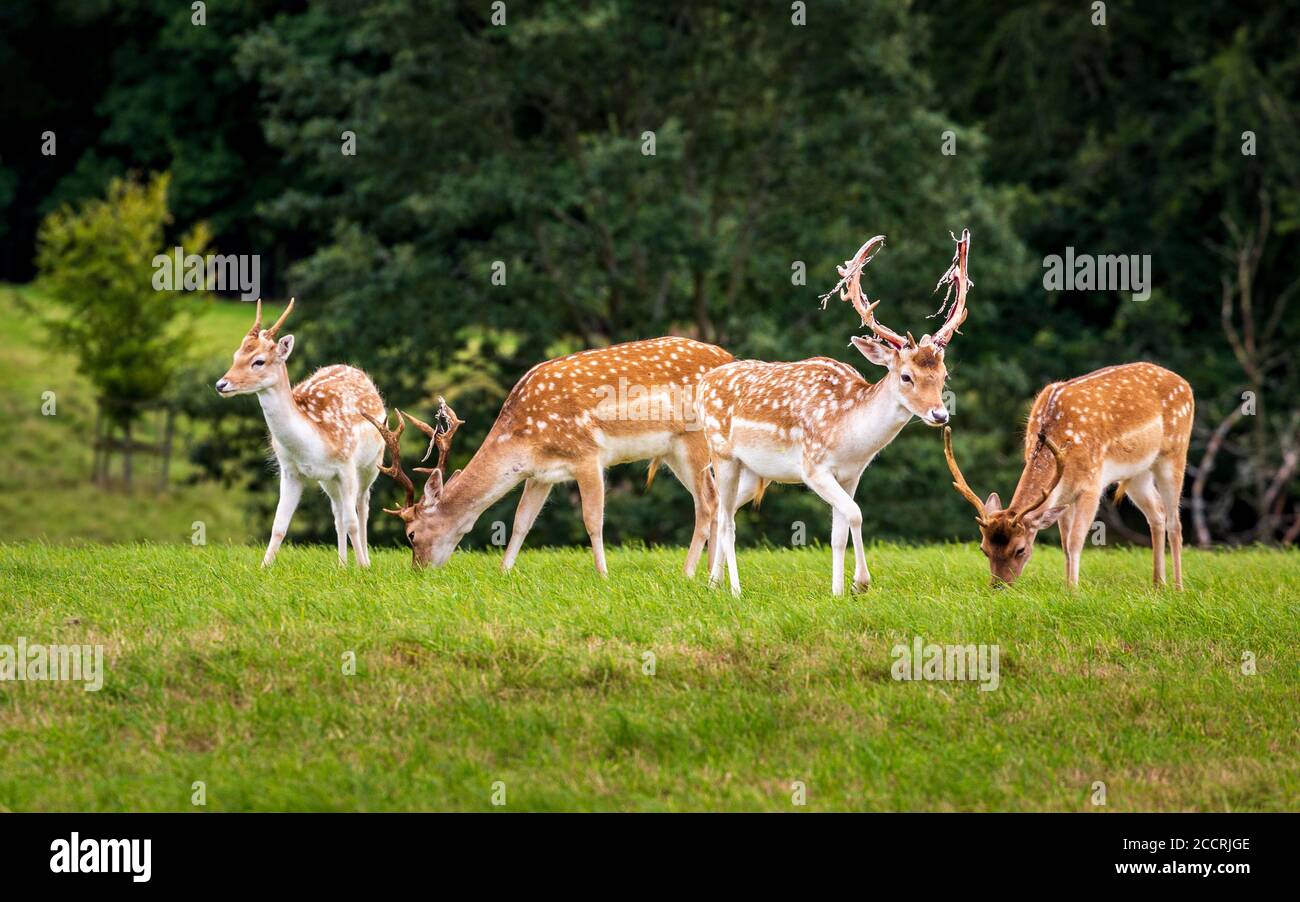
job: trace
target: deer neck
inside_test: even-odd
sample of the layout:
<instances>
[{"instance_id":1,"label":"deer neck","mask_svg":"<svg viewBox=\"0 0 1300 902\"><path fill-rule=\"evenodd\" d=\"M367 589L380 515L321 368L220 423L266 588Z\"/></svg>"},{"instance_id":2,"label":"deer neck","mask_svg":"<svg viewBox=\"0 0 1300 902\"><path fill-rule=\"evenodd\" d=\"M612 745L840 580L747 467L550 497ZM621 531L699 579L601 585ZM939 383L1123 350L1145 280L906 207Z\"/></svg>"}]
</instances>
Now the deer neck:
<instances>
[{"instance_id":1,"label":"deer neck","mask_svg":"<svg viewBox=\"0 0 1300 902\"><path fill-rule=\"evenodd\" d=\"M874 447L872 453L892 441L914 415L903 404L898 388L897 377L891 373L877 383L864 386L861 397L853 410L852 432Z\"/></svg>"},{"instance_id":2,"label":"deer neck","mask_svg":"<svg viewBox=\"0 0 1300 902\"><path fill-rule=\"evenodd\" d=\"M444 488L438 503L438 509L458 517L471 517L476 521L488 508L518 485L526 477L525 460L508 450L509 442L503 447L496 447L496 434L490 433L482 445L463 469Z\"/></svg>"},{"instance_id":3,"label":"deer neck","mask_svg":"<svg viewBox=\"0 0 1300 902\"><path fill-rule=\"evenodd\" d=\"M297 438L312 431L312 426L302 411L293 395L287 372L287 368L281 363L277 380L273 385L258 392L257 396L270 432L275 439L285 446L293 446L298 444Z\"/></svg>"},{"instance_id":4,"label":"deer neck","mask_svg":"<svg viewBox=\"0 0 1300 902\"><path fill-rule=\"evenodd\" d=\"M1046 446L1039 444L1026 464L1007 509L1019 510L1038 501L1044 491L1050 488L1055 477L1056 468L1052 453ZM1064 486L1064 479L1054 494L1059 495ZM1044 504L1052 505L1054 500L1050 497Z\"/></svg>"}]
</instances>

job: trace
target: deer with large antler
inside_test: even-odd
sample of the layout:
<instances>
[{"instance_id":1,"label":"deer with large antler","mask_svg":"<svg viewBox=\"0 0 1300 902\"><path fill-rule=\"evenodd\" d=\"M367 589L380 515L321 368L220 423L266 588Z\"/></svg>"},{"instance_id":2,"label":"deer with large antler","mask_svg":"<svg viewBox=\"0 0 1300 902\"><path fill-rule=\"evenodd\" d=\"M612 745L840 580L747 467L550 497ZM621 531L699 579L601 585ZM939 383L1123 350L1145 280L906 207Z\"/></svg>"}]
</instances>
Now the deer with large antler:
<instances>
[{"instance_id":1,"label":"deer with large antler","mask_svg":"<svg viewBox=\"0 0 1300 902\"><path fill-rule=\"evenodd\" d=\"M995 492L983 501L970 489L954 457L950 431L945 429L945 452L956 490L976 508L982 549L989 561L994 585L1013 584L1030 558L1038 531L1059 524L1068 586L1078 586L1081 552L1106 487L1118 483L1116 502L1127 495L1148 519L1154 553L1153 580L1158 587L1165 583L1164 549L1168 539L1176 588L1182 588L1180 499L1194 414L1194 397L1190 385L1179 375L1149 362L1112 366L1067 381L1049 384L1036 398L1029 417L1024 448L1025 467L1006 510Z\"/></svg>"},{"instance_id":2,"label":"deer with large antler","mask_svg":"<svg viewBox=\"0 0 1300 902\"><path fill-rule=\"evenodd\" d=\"M384 402L369 377L363 371L343 364L324 367L291 388L286 365L294 348L294 335L276 336L295 305L293 299L270 329L261 329L261 304L258 300L255 321L234 353L232 366L214 387L222 397L255 393L262 407L280 472L280 493L271 537L262 564L271 565L284 538L306 482L316 480L330 499L335 519L340 564L346 565L349 540L359 565L369 567L367 531L370 489L377 475L384 444L363 418L385 416Z\"/></svg>"},{"instance_id":3,"label":"deer with large antler","mask_svg":"<svg viewBox=\"0 0 1300 902\"><path fill-rule=\"evenodd\" d=\"M853 497L862 473L878 452L890 443L914 415L936 428L950 419L942 395L947 376L944 351L966 317L967 265L970 235L964 231L951 265L938 284L949 287L941 313L955 290L955 298L939 331L916 341L911 334L901 335L878 322L874 310L880 302L868 303L860 286L862 270L884 243L884 235L871 238L839 269L840 281L822 300L838 290L842 299L851 303L875 338L852 337L852 344L871 362L887 369L886 377L872 385L854 367L826 357L788 363L740 361L716 368L701 379L698 401L718 491L712 583L720 582L725 559L733 594L741 592L735 557L735 512L768 482L804 483L832 507L833 593L844 592L844 558L848 534L852 535L855 559L854 589L866 589L871 581L861 539L862 514Z\"/></svg>"},{"instance_id":4,"label":"deer with large antler","mask_svg":"<svg viewBox=\"0 0 1300 902\"><path fill-rule=\"evenodd\" d=\"M522 481L525 485L501 568L509 571L554 484L576 480L597 573L607 574L603 543L604 469L610 465L649 459L651 480L660 461L665 462L695 499L695 528L683 570L692 576L708 538L715 498L703 436L695 419L694 395L700 375L733 358L721 348L684 338L665 337L580 352L541 363L529 370L512 389L481 447L462 470L445 477L446 450L460 421L443 405L444 429L436 429L403 412L403 420L421 429L440 450L438 466L431 468L418 499L410 479L401 471L399 447L402 426L392 432L374 422L390 448L391 464L384 469L407 491L403 507L387 511L403 519L415 566L442 566L481 514Z\"/></svg>"}]
</instances>

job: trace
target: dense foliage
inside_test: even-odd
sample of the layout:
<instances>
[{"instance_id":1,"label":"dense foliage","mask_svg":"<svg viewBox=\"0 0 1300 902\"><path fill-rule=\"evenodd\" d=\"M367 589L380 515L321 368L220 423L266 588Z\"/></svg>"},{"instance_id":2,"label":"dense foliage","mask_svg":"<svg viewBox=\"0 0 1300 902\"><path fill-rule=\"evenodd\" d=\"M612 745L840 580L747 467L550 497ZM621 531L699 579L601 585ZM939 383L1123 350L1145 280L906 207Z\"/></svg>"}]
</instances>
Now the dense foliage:
<instances>
[{"instance_id":1,"label":"dense foliage","mask_svg":"<svg viewBox=\"0 0 1300 902\"><path fill-rule=\"evenodd\" d=\"M1293 290L1300 192L1300 54L1294 46L1300 12L1281 6L1247 17L1237 3L1108 3L1102 25L1088 5L818 2L801 4L606 2L483 3L389 0L210 4L206 26L192 25L189 4L139 1L81 5L61 18L14 11L0 34L0 73L50 73L37 48L55 38L76 46L99 28L118 41L111 66L92 60L99 83L9 100L31 147L0 159L0 205L9 204L12 247L29 242L32 217L55 200L101 193L105 174L140 165L173 170L177 227L210 217L219 248L295 264L271 267L269 284L298 295L306 341L295 356L317 364L345 360L367 367L392 403L425 410L444 393L467 421L453 462L466 460L514 380L539 359L585 346L675 332L719 342L738 355L784 360L824 353L875 369L845 345L857 320L838 304L823 312L815 299L834 282L834 265L875 232L890 236L867 279L886 323L921 334L937 302L930 290L951 254L948 230L973 230L971 318L949 354L961 453L976 489L1011 491L1026 404L1042 384L1122 360L1153 359L1185 373L1199 396L1193 466L1219 448L1200 480L1202 527L1215 540L1295 539L1300 387L1293 346L1300 321L1284 307ZM950 490L937 434L915 423L871 468L860 491L868 534L917 540L971 535L968 509ZM663 481L642 495L639 472L616 471L607 520L611 537L683 542L690 528L685 494ZM1125 291L1045 292L1041 262L1070 246L1080 253L1150 255L1153 287L1146 302ZM209 405L204 414L223 419L195 452L225 478L264 477L253 405ZM788 544L796 521L824 536L825 507L807 492L776 488L752 521L772 543ZM574 507L559 502L538 521L534 542L583 539ZM54 160L33 155L43 121L58 118L71 129ZM22 259L2 259L8 277L24 277ZM509 520L510 497L485 520Z\"/></svg>"}]
</instances>

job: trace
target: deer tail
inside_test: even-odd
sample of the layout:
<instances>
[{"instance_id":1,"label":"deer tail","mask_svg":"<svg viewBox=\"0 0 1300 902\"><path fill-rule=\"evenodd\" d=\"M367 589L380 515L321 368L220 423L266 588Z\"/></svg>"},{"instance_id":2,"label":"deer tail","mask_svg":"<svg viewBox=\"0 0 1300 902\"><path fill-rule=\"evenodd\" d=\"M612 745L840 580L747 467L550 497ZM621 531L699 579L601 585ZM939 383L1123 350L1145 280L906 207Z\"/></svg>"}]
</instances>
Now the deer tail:
<instances>
[{"instance_id":1,"label":"deer tail","mask_svg":"<svg viewBox=\"0 0 1300 902\"><path fill-rule=\"evenodd\" d=\"M649 490L655 478L660 462L660 458L651 458L647 478L645 485L645 490Z\"/></svg>"}]
</instances>

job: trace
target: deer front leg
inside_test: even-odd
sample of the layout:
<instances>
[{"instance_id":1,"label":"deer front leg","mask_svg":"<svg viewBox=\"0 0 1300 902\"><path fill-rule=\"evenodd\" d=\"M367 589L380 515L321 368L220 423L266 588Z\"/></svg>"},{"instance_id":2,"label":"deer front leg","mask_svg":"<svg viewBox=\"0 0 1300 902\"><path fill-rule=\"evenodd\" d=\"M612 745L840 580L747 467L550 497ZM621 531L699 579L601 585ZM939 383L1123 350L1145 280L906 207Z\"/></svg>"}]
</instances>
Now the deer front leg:
<instances>
[{"instance_id":1,"label":"deer front leg","mask_svg":"<svg viewBox=\"0 0 1300 902\"><path fill-rule=\"evenodd\" d=\"M831 536L832 558L832 591L834 595L842 595L844 591L844 557L849 535L848 521L839 511L832 508L832 532Z\"/></svg>"},{"instance_id":2,"label":"deer front leg","mask_svg":"<svg viewBox=\"0 0 1300 902\"><path fill-rule=\"evenodd\" d=\"M360 484L358 476L355 471L348 469L344 473L340 481L341 498L340 503L343 533L351 543L359 567L365 568L369 566L364 549L358 512L359 506ZM346 545L341 556L341 563L346 567ZM340 544L344 542L341 537Z\"/></svg>"},{"instance_id":3,"label":"deer front leg","mask_svg":"<svg viewBox=\"0 0 1300 902\"><path fill-rule=\"evenodd\" d=\"M855 557L855 569L853 587L853 591L865 591L870 588L871 578L865 557L865 549L860 526L853 532L853 545ZM856 476L844 481L840 484L852 501L862 474L860 471Z\"/></svg>"},{"instance_id":4,"label":"deer front leg","mask_svg":"<svg viewBox=\"0 0 1300 902\"><path fill-rule=\"evenodd\" d=\"M581 499L583 519L591 542L596 570L603 577L608 575L603 545L603 518L604 496L603 473L598 463L593 462L588 465L580 467L575 475Z\"/></svg>"},{"instance_id":5,"label":"deer front leg","mask_svg":"<svg viewBox=\"0 0 1300 902\"><path fill-rule=\"evenodd\" d=\"M861 512L851 496L828 470L820 469L805 475L805 483L820 497L829 504L837 515L843 518L852 536L855 554L855 571L859 566L864 575L866 571L865 555L862 549L861 528L862 519ZM833 572L832 592L837 595L843 594L843 544L835 556L838 566Z\"/></svg>"},{"instance_id":6,"label":"deer front leg","mask_svg":"<svg viewBox=\"0 0 1300 902\"><path fill-rule=\"evenodd\" d=\"M280 479L280 492L271 537L262 562L262 567L268 567L273 563L301 497L303 487L301 481L290 471L282 468Z\"/></svg>"},{"instance_id":7,"label":"deer front leg","mask_svg":"<svg viewBox=\"0 0 1300 902\"><path fill-rule=\"evenodd\" d=\"M531 478L525 481L522 495L516 511L511 535L501 565L502 572L509 571L513 566L527 534L533 525L554 483L543 483Z\"/></svg>"},{"instance_id":8,"label":"deer front leg","mask_svg":"<svg viewBox=\"0 0 1300 902\"><path fill-rule=\"evenodd\" d=\"M340 566L346 566L347 556L347 544L346 533L342 513L342 506L344 502L341 488L337 482L321 482L321 487L329 498L336 531L338 557Z\"/></svg>"},{"instance_id":9,"label":"deer front leg","mask_svg":"<svg viewBox=\"0 0 1300 902\"><path fill-rule=\"evenodd\" d=\"M359 474L359 489L356 506L361 544L358 553L359 560L364 560L363 567L370 567L368 539L368 528L369 504L371 488L378 474L377 469L368 469Z\"/></svg>"},{"instance_id":10,"label":"deer front leg","mask_svg":"<svg viewBox=\"0 0 1300 902\"><path fill-rule=\"evenodd\" d=\"M1067 585L1071 588L1078 587L1081 553L1092 523L1094 522L1100 499L1100 491L1091 490L1080 493L1076 498L1071 509L1064 513L1072 519L1069 528L1069 570L1067 576Z\"/></svg>"}]
</instances>

